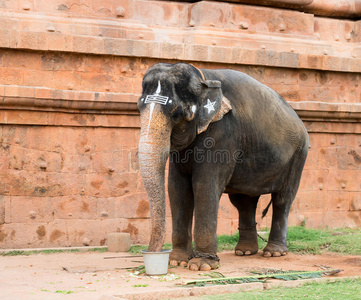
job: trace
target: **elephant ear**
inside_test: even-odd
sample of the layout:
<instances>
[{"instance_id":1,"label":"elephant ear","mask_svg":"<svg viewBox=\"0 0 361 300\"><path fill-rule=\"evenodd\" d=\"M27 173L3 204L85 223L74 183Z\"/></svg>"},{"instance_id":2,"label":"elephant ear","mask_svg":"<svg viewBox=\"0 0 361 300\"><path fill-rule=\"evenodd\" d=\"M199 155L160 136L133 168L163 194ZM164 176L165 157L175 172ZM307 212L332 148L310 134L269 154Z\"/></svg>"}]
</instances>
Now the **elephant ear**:
<instances>
[{"instance_id":1,"label":"elephant ear","mask_svg":"<svg viewBox=\"0 0 361 300\"><path fill-rule=\"evenodd\" d=\"M222 94L221 85L221 81L211 80L206 80L201 82L204 87L203 93L201 97L201 104L199 113L199 117L197 129L197 133L199 134L207 130L210 123L218 121L222 119L225 114L229 112L232 108L230 101Z\"/></svg>"}]
</instances>

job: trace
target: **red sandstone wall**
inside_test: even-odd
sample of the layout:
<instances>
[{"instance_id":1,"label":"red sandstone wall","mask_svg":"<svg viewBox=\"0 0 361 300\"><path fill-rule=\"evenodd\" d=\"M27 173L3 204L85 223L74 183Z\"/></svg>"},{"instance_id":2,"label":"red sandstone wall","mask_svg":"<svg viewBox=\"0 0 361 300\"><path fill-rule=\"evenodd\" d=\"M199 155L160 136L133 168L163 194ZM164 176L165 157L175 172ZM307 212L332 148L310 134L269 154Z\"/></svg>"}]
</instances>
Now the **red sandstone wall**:
<instances>
[{"instance_id":1,"label":"red sandstone wall","mask_svg":"<svg viewBox=\"0 0 361 300\"><path fill-rule=\"evenodd\" d=\"M290 225L299 224L304 221L307 226L361 226L361 220L361 48L360 21L329 19L295 11L237 4L202 2L196 4L134 0L120 1L60 1L0 1L0 248L94 245L105 245L107 232L130 232L133 243L147 243L149 236L149 207L138 170L136 154L139 130L138 114L135 103L140 92L142 76L151 65L160 61L183 61L190 62L201 68L230 68L247 73L279 92L295 109L303 120L310 134L310 150L301 185L290 216ZM218 233L235 233L238 225L237 214L225 195L221 200ZM257 220L260 226L269 226L271 214L261 221L259 214L269 200L265 195L260 202ZM167 240L170 241L170 214L168 208L167 215L168 225Z\"/></svg>"}]
</instances>

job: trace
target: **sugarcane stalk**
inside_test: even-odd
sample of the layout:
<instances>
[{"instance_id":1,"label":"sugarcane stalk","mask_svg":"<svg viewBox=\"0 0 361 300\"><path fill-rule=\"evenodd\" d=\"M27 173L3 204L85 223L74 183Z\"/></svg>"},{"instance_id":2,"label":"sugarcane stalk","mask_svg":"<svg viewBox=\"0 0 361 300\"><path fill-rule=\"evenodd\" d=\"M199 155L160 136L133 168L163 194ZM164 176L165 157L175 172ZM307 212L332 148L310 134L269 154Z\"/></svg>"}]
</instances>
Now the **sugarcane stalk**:
<instances>
[{"instance_id":1,"label":"sugarcane stalk","mask_svg":"<svg viewBox=\"0 0 361 300\"><path fill-rule=\"evenodd\" d=\"M185 284L186 285L201 283L214 282L225 281L238 280L257 279L274 278L278 276L293 276L311 274L318 274L322 276L325 271L323 270L319 270L321 271L303 271L288 273L271 274L265 275L246 276L238 277L232 277L212 278L206 279L194 280L186 281Z\"/></svg>"}]
</instances>

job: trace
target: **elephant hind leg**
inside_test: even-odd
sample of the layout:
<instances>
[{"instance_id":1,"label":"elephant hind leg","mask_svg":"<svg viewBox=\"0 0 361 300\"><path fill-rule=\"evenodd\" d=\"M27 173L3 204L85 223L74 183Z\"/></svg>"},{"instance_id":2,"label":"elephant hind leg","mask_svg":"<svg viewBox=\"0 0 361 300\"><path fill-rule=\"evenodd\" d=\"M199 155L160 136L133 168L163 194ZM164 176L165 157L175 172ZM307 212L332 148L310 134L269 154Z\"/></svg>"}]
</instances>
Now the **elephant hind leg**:
<instances>
[{"instance_id":1,"label":"elephant hind leg","mask_svg":"<svg viewBox=\"0 0 361 300\"><path fill-rule=\"evenodd\" d=\"M286 255L288 253L287 242L287 227L288 217L291 205L295 197L295 194L289 193L277 192L279 193L272 193L272 202L273 212L271 230L268 242L266 246L263 251L263 255L267 257L278 257Z\"/></svg>"},{"instance_id":2,"label":"elephant hind leg","mask_svg":"<svg viewBox=\"0 0 361 300\"><path fill-rule=\"evenodd\" d=\"M273 210L271 230L268 243L263 251L263 255L269 257L271 256L276 257L283 256L288 253L287 242L287 231L288 217L291 206L296 196L300 181L302 172L307 154L308 144L305 144L305 150L300 151L294 158L287 171L285 174L282 188L279 191L272 193L272 206Z\"/></svg>"},{"instance_id":3,"label":"elephant hind leg","mask_svg":"<svg viewBox=\"0 0 361 300\"><path fill-rule=\"evenodd\" d=\"M258 251L258 244L255 217L257 205L260 196L252 197L242 194L230 194L229 197L231 202L237 209L239 213L239 240L235 248L235 254L239 256L256 254Z\"/></svg>"}]
</instances>

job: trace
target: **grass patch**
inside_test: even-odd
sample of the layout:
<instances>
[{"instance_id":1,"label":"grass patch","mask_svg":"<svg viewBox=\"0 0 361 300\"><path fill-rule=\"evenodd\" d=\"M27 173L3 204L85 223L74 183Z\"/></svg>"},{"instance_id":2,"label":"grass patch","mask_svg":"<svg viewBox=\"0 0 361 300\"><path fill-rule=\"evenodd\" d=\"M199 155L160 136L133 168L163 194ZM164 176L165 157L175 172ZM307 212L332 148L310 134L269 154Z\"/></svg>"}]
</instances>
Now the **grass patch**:
<instances>
[{"instance_id":1,"label":"grass patch","mask_svg":"<svg viewBox=\"0 0 361 300\"><path fill-rule=\"evenodd\" d=\"M73 291L59 290L58 290L53 293L66 294L71 294L76 292Z\"/></svg>"},{"instance_id":2,"label":"grass patch","mask_svg":"<svg viewBox=\"0 0 361 300\"><path fill-rule=\"evenodd\" d=\"M328 228L322 229L310 229L300 226L288 228L288 235L287 242L289 251L294 253L305 254L320 254L328 252L346 254L361 255L361 228L349 229L351 228L329 229ZM238 241L238 233L234 235L226 235L218 236L218 251L233 250ZM267 244L259 238L258 241L260 250L263 249ZM267 239L270 231L266 228L266 233L261 234L261 236Z\"/></svg>"},{"instance_id":3,"label":"grass patch","mask_svg":"<svg viewBox=\"0 0 361 300\"><path fill-rule=\"evenodd\" d=\"M47 254L62 253L66 253L81 252L77 249L70 249L68 250L41 250L25 251L13 250L15 251L2 252L1 251L0 256L17 256L21 255L25 256L41 254Z\"/></svg>"},{"instance_id":4,"label":"grass patch","mask_svg":"<svg viewBox=\"0 0 361 300\"><path fill-rule=\"evenodd\" d=\"M348 228L330 229L326 228L320 229L311 229L300 226L288 228L288 235L287 242L289 251L294 253L303 254L320 254L330 252L342 254L361 255L361 228ZM218 252L234 250L235 247L238 241L238 232L233 235L221 235L217 237L218 243ZM131 247L129 252L132 254L140 254L140 250L146 250L149 245L136 245ZM264 229L260 235L264 238L268 240L269 229ZM258 239L259 248L262 249L266 246L266 242L259 238ZM163 249L172 249L172 244L164 244Z\"/></svg>"},{"instance_id":5,"label":"grass patch","mask_svg":"<svg viewBox=\"0 0 361 300\"><path fill-rule=\"evenodd\" d=\"M148 248L148 245L134 245L130 247L129 253L130 253L134 255L138 255L142 253L140 251L149 249ZM172 245L173 244L167 243L163 245L162 249L172 249Z\"/></svg>"},{"instance_id":6,"label":"grass patch","mask_svg":"<svg viewBox=\"0 0 361 300\"><path fill-rule=\"evenodd\" d=\"M233 250L237 244L238 240L238 232L237 234L231 235L223 235L217 236L218 247L218 251L220 252L229 250Z\"/></svg>"},{"instance_id":7,"label":"grass patch","mask_svg":"<svg viewBox=\"0 0 361 300\"><path fill-rule=\"evenodd\" d=\"M30 251L22 250L17 250L4 252L0 252L0 256L17 256L21 255L25 256L41 254L46 254L65 253L69 253L90 252L106 252L107 248L102 247L104 248L100 248L72 249L54 249L34 250Z\"/></svg>"},{"instance_id":8,"label":"grass patch","mask_svg":"<svg viewBox=\"0 0 361 300\"><path fill-rule=\"evenodd\" d=\"M92 252L103 253L108 251L108 248L107 247L104 247L100 248L94 248L86 249L85 253L86 252Z\"/></svg>"},{"instance_id":9,"label":"grass patch","mask_svg":"<svg viewBox=\"0 0 361 300\"><path fill-rule=\"evenodd\" d=\"M326 252L330 252L344 254L361 255L361 228L352 229L348 228L332 229L309 229L302 227L290 227L288 233L288 247L290 252L300 253L321 254Z\"/></svg>"},{"instance_id":10,"label":"grass patch","mask_svg":"<svg viewBox=\"0 0 361 300\"><path fill-rule=\"evenodd\" d=\"M137 285L132 285L132 287L146 287L150 285L147 284L135 284Z\"/></svg>"},{"instance_id":11,"label":"grass patch","mask_svg":"<svg viewBox=\"0 0 361 300\"><path fill-rule=\"evenodd\" d=\"M340 299L344 299L353 300L360 299L361 291L361 278L349 279L332 282L322 283L309 283L299 287L289 288L291 287L281 288L277 288L264 291L255 291L232 294L199 297L194 299L225 300L234 300L238 299L253 300L285 299L317 299L321 300Z\"/></svg>"}]
</instances>

